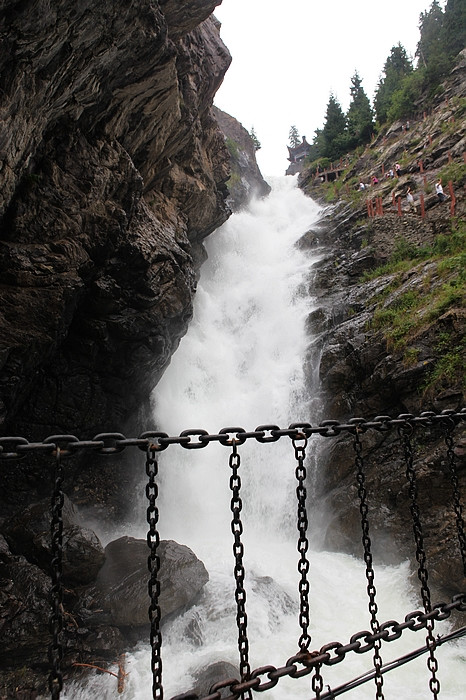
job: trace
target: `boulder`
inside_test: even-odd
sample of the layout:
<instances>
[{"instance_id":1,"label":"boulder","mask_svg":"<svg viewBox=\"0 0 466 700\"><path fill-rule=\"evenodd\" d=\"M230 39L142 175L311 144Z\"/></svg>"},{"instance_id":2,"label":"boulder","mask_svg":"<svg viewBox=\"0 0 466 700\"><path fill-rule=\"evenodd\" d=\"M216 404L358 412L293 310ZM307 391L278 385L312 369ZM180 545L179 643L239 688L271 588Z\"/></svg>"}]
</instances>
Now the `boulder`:
<instances>
[{"instance_id":1,"label":"boulder","mask_svg":"<svg viewBox=\"0 0 466 700\"><path fill-rule=\"evenodd\" d=\"M63 523L63 581L69 585L84 585L94 581L105 557L103 548L96 534L91 530L85 527L81 521L78 513L70 499L65 496L62 515ZM4 523L2 529L12 553L23 556L31 563L36 565L48 573L50 569L51 552L50 509L50 500L44 500L29 506Z\"/></svg>"},{"instance_id":2,"label":"boulder","mask_svg":"<svg viewBox=\"0 0 466 700\"><path fill-rule=\"evenodd\" d=\"M6 541L0 534L0 632L2 643L2 652L0 656L0 668L22 665L26 657L30 665L47 663L47 647L50 641L49 637L48 620L50 613L49 593L50 589L50 580L38 567L28 562L24 557L13 555L9 549Z\"/></svg>"},{"instance_id":3,"label":"boulder","mask_svg":"<svg viewBox=\"0 0 466 700\"><path fill-rule=\"evenodd\" d=\"M193 690L199 697L203 697L209 694L211 687L216 683L229 679L234 679L239 680L240 676L237 668L229 662L221 661L217 661L199 670L195 675L195 687Z\"/></svg>"},{"instance_id":4,"label":"boulder","mask_svg":"<svg viewBox=\"0 0 466 700\"><path fill-rule=\"evenodd\" d=\"M108 621L119 628L133 628L148 625L148 558L149 552L146 540L124 536L109 543L105 549L105 563L99 573L93 595L97 602L96 607L102 609ZM159 601L162 615L162 619L193 604L209 578L207 571L202 563L189 548L172 541L161 541L158 550L160 558L160 569L159 576L161 593Z\"/></svg>"}]
</instances>

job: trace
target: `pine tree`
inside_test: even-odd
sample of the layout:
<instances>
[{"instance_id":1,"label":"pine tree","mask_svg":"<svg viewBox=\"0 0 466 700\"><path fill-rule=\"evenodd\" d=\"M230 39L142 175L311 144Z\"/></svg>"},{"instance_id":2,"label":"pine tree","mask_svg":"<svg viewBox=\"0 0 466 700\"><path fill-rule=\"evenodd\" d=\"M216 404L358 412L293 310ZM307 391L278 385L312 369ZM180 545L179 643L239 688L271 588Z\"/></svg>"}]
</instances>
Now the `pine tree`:
<instances>
[{"instance_id":1,"label":"pine tree","mask_svg":"<svg viewBox=\"0 0 466 700\"><path fill-rule=\"evenodd\" d=\"M466 3L462 0L447 0L445 8L443 28L444 30L443 39L448 56L454 59L465 46L466 28Z\"/></svg>"},{"instance_id":2,"label":"pine tree","mask_svg":"<svg viewBox=\"0 0 466 700\"><path fill-rule=\"evenodd\" d=\"M346 118L339 103L333 93L331 93L327 107L324 128L323 126L322 135L324 143L324 156L333 160L338 158L348 151L347 144L348 146L346 127Z\"/></svg>"},{"instance_id":3,"label":"pine tree","mask_svg":"<svg viewBox=\"0 0 466 700\"><path fill-rule=\"evenodd\" d=\"M289 138L290 146L293 148L297 147L301 142L297 128L295 125L292 125L289 132Z\"/></svg>"},{"instance_id":4,"label":"pine tree","mask_svg":"<svg viewBox=\"0 0 466 700\"><path fill-rule=\"evenodd\" d=\"M443 46L443 31L444 13L437 0L434 0L429 10L420 14L419 22L420 38L417 47L416 54L419 58L421 65L426 68L433 64L444 53Z\"/></svg>"},{"instance_id":5,"label":"pine tree","mask_svg":"<svg viewBox=\"0 0 466 700\"><path fill-rule=\"evenodd\" d=\"M348 147L352 149L358 146L369 142L370 140L373 128L373 114L369 100L362 86L362 82L356 70L351 79L352 84L350 89L351 97L351 102L346 116L347 120L348 143Z\"/></svg>"},{"instance_id":6,"label":"pine tree","mask_svg":"<svg viewBox=\"0 0 466 700\"><path fill-rule=\"evenodd\" d=\"M255 151L259 150L261 148L261 144L255 133L254 127L251 127L250 136L252 141L254 145Z\"/></svg>"},{"instance_id":7,"label":"pine tree","mask_svg":"<svg viewBox=\"0 0 466 700\"><path fill-rule=\"evenodd\" d=\"M383 74L379 81L374 100L374 107L377 119L379 123L383 123L387 120L387 116L393 94L400 88L402 79L413 71L412 63L400 42L397 45L392 47L390 54L387 58L384 65Z\"/></svg>"}]
</instances>

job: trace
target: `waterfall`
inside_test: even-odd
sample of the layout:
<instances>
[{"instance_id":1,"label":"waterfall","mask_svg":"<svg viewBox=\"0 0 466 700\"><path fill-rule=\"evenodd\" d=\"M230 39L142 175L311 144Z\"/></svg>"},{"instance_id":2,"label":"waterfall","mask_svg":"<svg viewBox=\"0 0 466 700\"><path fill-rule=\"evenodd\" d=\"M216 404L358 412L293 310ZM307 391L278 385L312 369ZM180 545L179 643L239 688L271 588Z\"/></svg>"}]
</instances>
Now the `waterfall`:
<instances>
[{"instance_id":1,"label":"waterfall","mask_svg":"<svg viewBox=\"0 0 466 700\"><path fill-rule=\"evenodd\" d=\"M313 422L308 395L304 391L303 361L309 341L305 331L305 319L314 306L307 283L319 253L308 253L295 244L319 219L319 207L298 189L294 178L274 178L268 199L252 202L248 209L234 215L207 240L208 259L201 270L192 324L154 393L154 421L159 429L175 436L185 429L203 429L213 434L223 427L241 427L250 432L263 423L287 427L290 422ZM162 653L165 698L191 689L197 671L219 660L238 665L233 567L228 458L231 450L214 442L199 450L185 450L177 444L159 455L160 536L189 546L204 563L211 577L199 602L183 615L164 626ZM249 440L237 448L241 457L243 542L251 669L270 664L279 667L298 651L299 626L295 461L291 441L287 438L268 445ZM314 550L311 542L309 579L312 650L336 639L345 644L353 633L369 628L364 561L342 554ZM379 620L399 619L419 605L408 581L408 562L395 566L376 567ZM385 697L413 700L430 697L425 656L384 676ZM466 665L464 648L459 643L441 646L438 652L442 700L461 700ZM124 698L146 700L151 694L148 644L142 644L128 655L128 676ZM334 686L372 669L371 654L349 654L342 664L323 669L324 685ZM310 676L299 679L282 678L274 689L264 692L264 700L304 700L310 697ZM114 679L100 676L89 680L85 688L73 688L69 698L116 697ZM406 632L400 640L381 647L384 663L424 644L425 634ZM368 683L347 694L359 700L376 696L373 683ZM131 535L145 538L146 526L142 521ZM444 633L449 627L443 622L435 632Z\"/></svg>"}]
</instances>

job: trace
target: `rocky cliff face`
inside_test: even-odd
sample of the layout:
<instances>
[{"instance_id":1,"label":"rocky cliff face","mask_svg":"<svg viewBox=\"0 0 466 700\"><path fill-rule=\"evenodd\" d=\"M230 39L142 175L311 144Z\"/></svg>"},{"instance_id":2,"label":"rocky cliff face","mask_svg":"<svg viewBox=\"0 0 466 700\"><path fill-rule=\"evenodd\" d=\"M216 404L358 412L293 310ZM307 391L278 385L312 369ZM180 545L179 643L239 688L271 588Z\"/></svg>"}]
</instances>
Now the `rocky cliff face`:
<instances>
[{"instance_id":1,"label":"rocky cliff face","mask_svg":"<svg viewBox=\"0 0 466 700\"><path fill-rule=\"evenodd\" d=\"M230 154L230 167L231 173L227 183L229 194L227 201L233 211L237 211L247 204L252 197L264 197L270 192L271 188L263 178L255 157L256 147L248 131L234 118L218 108L214 106L214 115L224 136L226 144Z\"/></svg>"},{"instance_id":2,"label":"rocky cliff face","mask_svg":"<svg viewBox=\"0 0 466 700\"><path fill-rule=\"evenodd\" d=\"M21 434L32 440L54 433L71 433L88 438L103 430L124 430L133 417L136 432L143 429L140 411L188 326L204 238L226 220L230 156L211 109L214 96L232 59L219 37L219 24L211 14L221 0L78 2L38 0L0 0L0 30L3 44L0 59L0 423L2 435ZM0 550L1 627L3 640L0 667L2 689L36 697L34 688L43 687L46 677L48 603L50 469L38 455L5 465L0 474ZM122 514L131 482L126 458L108 466L97 454L68 461L64 484L74 503L102 509L108 519ZM105 555L94 534L72 518L65 521L67 610L78 604L75 618L84 624L86 594L78 587L93 581ZM79 658L110 658L125 645L119 631L96 618L97 629L71 641L66 664ZM21 664L38 666L38 677L17 670ZM82 572L68 578L71 559ZM42 518L39 514L42 495L46 499ZM22 511L27 523L15 526ZM32 521L37 531L25 534Z\"/></svg>"},{"instance_id":3,"label":"rocky cliff face","mask_svg":"<svg viewBox=\"0 0 466 700\"><path fill-rule=\"evenodd\" d=\"M228 153L211 112L213 97L231 60L219 37L219 24L209 15L219 1L197 0L184 4L182 13L176 2L59 3L32 1L24 3L2 1L0 21L6 46L1 57L2 118L0 124L1 245L0 249L1 291L1 419L5 430L26 430L30 434L56 429L90 433L105 425L122 426L148 393L170 358L189 321L200 241L227 218L225 183L228 177Z\"/></svg>"},{"instance_id":4,"label":"rocky cliff face","mask_svg":"<svg viewBox=\"0 0 466 700\"><path fill-rule=\"evenodd\" d=\"M464 405L465 314L464 309L464 189L466 168L463 161L465 121L459 96L464 94L466 62L461 59L432 111L406 129L394 124L388 133L381 133L360 158L354 159L336 181L325 183L305 172L300 185L319 201L334 200L325 210L322 226L302 239L302 245L319 246L325 252L310 283L322 304L307 319L314 341L309 350L309 365L318 365L320 385L325 400L325 417L344 421L353 416L372 418L378 415L419 414L424 411L461 410ZM432 586L444 596L464 589L446 448L442 431L433 430L422 436L422 451L414 458L419 480L419 500L426 536ZM412 534L402 446L396 433L362 436L370 497L370 513L377 556L387 561L413 553ZM325 542L328 547L359 553L360 533L359 513L354 507L357 497L352 440L342 434L321 464L317 497L326 504ZM451 217L451 199L439 203L433 186L439 175L446 174L444 185L452 178L456 200L455 217ZM456 455L460 493L466 493L466 451L460 446ZM385 215L368 219L366 200L381 198ZM402 176L394 179L381 177L382 163L387 171L398 159L402 164ZM357 191L359 181L368 182L375 172L380 183L362 194ZM411 209L405 200L408 186L414 191L417 210ZM420 216L420 195L424 195L425 219ZM464 425L457 430L457 439L465 438ZM381 267L397 259L405 265ZM401 209L396 211L399 196Z\"/></svg>"}]
</instances>

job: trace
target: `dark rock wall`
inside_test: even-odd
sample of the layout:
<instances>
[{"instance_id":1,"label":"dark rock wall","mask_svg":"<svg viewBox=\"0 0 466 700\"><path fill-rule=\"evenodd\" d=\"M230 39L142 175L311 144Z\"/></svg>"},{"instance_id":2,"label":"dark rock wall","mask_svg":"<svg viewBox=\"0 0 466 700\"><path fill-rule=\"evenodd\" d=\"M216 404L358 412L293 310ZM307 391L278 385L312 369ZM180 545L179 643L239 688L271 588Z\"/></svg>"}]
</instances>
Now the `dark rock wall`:
<instances>
[{"instance_id":1,"label":"dark rock wall","mask_svg":"<svg viewBox=\"0 0 466 700\"><path fill-rule=\"evenodd\" d=\"M363 274L387 263L401 241L415 248L434 244L438 237L453 235L449 201L440 203L434 191L425 193L426 219L403 206L400 217L392 204L390 181L382 181L375 193L384 198L385 215L368 220L365 198L359 202L343 197L324 210L322 224L303 238L301 244L319 248L323 255L314 269L309 291L318 297L319 305L308 317L308 328L313 341L309 348L308 366L318 370L318 385L323 401L324 417L344 421L357 415L369 419L382 415L395 416L450 409L460 411L464 406L464 372L452 370L434 382L429 379L445 353L455 347L464 364L465 310L461 294L440 314L430 314L429 296L449 285L461 287L458 270L453 267L444 273L433 255L404 270L394 270L367 280ZM462 111L456 112L459 96L464 93L465 66L464 59L444 86L449 102L442 96L429 118L413 123L410 131L379 137L342 177L350 184L369 180L370 171L404 153L404 171L395 184L396 194L405 197L407 187L416 183L417 192L422 192L424 177L418 166L419 149L432 138L434 150L424 150L428 182L432 183L451 158L458 169L462 168L465 120ZM448 455L444 432L438 427L413 432L413 458L418 480L418 496L432 589L442 598L465 589ZM408 557L414 562L413 525L411 520L404 449L397 431L361 434L373 548L378 561L393 562ZM342 433L319 458L314 494L323 511L320 533L325 547L362 555L361 528L352 438ZM405 343L396 344L376 322L377 311L396 308L399 300L408 295L426 302L418 309L419 324L408 328ZM455 429L457 478L463 504L466 491L465 421ZM466 202L462 179L456 186L455 223L464 218ZM300 183L307 193L323 201L323 191L314 178L312 185L304 172ZM309 389L315 392L314 376L309 370Z\"/></svg>"},{"instance_id":2,"label":"dark rock wall","mask_svg":"<svg viewBox=\"0 0 466 700\"><path fill-rule=\"evenodd\" d=\"M101 429L119 429L144 401L184 333L190 317L201 240L228 217L225 182L228 178L228 152L209 108L231 60L220 38L218 21L209 16L219 1L195 0L184 4L182 13L177 2L53 2L0 2L0 19L4 48L1 54L0 189L0 419L4 431L37 436L52 431L91 435Z\"/></svg>"},{"instance_id":3,"label":"dark rock wall","mask_svg":"<svg viewBox=\"0 0 466 700\"><path fill-rule=\"evenodd\" d=\"M214 96L232 59L219 36L219 23L210 15L221 0L77 2L40 0L0 1L0 162L0 434L20 434L33 441L59 432L90 438L102 430L143 431L144 410L152 389L185 332L190 320L203 239L226 220L230 212L226 203L230 156L211 110ZM0 473L0 676L2 690L10 696L34 697L46 685L49 610L51 460L34 452L21 460L3 461ZM63 515L63 570L66 641L65 668L75 661L113 660L129 643L118 630L85 609L88 599L83 587L94 582L105 556L98 538L78 518L75 506L84 506L108 525L127 510L134 483L139 482L145 463L124 453L109 461L97 453L71 456L64 467L65 508ZM200 589L207 576L201 563ZM142 614L147 617L146 594Z\"/></svg>"},{"instance_id":4,"label":"dark rock wall","mask_svg":"<svg viewBox=\"0 0 466 700\"><path fill-rule=\"evenodd\" d=\"M213 112L216 120L224 136L230 155L231 174L227 183L229 194L227 201L233 211L237 211L248 204L252 197L263 197L270 193L271 187L263 178L257 163L255 155L256 151L255 145L249 133L235 118L214 106Z\"/></svg>"}]
</instances>

